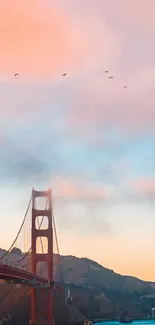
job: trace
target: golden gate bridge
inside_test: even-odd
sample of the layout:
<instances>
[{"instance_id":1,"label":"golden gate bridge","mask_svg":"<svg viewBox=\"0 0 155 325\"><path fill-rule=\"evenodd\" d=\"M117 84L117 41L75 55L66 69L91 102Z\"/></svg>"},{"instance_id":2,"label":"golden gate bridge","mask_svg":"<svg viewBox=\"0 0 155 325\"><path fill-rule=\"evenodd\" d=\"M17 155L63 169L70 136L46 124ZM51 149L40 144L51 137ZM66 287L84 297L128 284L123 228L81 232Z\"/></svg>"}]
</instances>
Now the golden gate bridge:
<instances>
[{"instance_id":1,"label":"golden gate bridge","mask_svg":"<svg viewBox=\"0 0 155 325\"><path fill-rule=\"evenodd\" d=\"M49 325L54 325L54 315L53 302L54 292L57 291L61 292L64 296L66 301L71 302L70 287L69 285L64 283L61 267L59 249L55 223L52 202L52 193L50 188L48 191L37 191L33 189L21 226L10 248L0 256L0 275L1 283L9 283L18 285L19 287L26 286L30 287L31 293L31 297L30 324L35 325L39 323L39 318L37 314L37 297L36 290L40 289L40 295L42 294L42 290L46 290L48 297L46 320L42 323ZM15 248L21 247L20 252L23 252L18 260L11 260L11 256ZM44 203L41 208L37 207L38 200L44 199ZM30 211L30 219L28 217ZM26 246L28 250L24 250ZM24 239L24 247L23 244L23 237ZM11 265L15 264L14 267Z\"/></svg>"}]
</instances>

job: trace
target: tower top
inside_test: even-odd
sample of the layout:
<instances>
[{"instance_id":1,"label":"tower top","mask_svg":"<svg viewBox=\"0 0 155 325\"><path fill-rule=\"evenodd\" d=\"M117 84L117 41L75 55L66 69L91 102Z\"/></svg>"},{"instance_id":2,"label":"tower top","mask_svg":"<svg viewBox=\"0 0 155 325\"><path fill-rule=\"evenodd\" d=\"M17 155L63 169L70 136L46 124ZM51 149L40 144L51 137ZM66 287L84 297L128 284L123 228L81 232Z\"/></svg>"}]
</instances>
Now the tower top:
<instances>
[{"instance_id":1,"label":"tower top","mask_svg":"<svg viewBox=\"0 0 155 325\"><path fill-rule=\"evenodd\" d=\"M48 191L36 191L33 187L32 191L32 195L34 198L39 197L45 197L50 198L51 196L52 191L51 191L50 187Z\"/></svg>"}]
</instances>

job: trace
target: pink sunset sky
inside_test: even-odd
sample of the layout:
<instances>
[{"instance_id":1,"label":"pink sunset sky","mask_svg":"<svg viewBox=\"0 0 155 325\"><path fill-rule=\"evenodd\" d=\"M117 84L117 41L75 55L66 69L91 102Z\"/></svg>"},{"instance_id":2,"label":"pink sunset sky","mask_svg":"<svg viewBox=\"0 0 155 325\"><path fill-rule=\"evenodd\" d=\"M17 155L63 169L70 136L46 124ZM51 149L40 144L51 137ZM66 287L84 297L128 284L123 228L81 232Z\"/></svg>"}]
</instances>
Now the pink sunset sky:
<instances>
[{"instance_id":1,"label":"pink sunset sky","mask_svg":"<svg viewBox=\"0 0 155 325\"><path fill-rule=\"evenodd\" d=\"M155 190L155 45L155 0L77 0L45 0L6 0L0 2L0 142L1 148L0 152L1 198L0 211L1 215L0 220L1 230L0 247L7 248L14 238L22 220L25 208L33 186L39 189L52 187L54 207L60 243L60 251L64 254L71 254L79 256L86 256L119 273L137 276L144 279L155 280L155 259L151 257L155 243L154 231L155 227L155 206L154 202ZM68 76L61 77L66 71ZM16 72L19 76L13 77ZM107 78L114 75L113 79Z\"/></svg>"}]
</instances>

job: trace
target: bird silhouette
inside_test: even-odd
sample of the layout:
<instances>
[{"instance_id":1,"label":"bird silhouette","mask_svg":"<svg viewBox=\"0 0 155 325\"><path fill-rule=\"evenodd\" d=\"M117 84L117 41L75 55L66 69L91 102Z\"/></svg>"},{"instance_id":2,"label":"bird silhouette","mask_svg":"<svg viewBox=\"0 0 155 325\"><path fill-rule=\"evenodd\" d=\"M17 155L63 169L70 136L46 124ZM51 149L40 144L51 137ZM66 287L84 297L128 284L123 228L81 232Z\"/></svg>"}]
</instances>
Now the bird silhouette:
<instances>
[{"instance_id":1,"label":"bird silhouette","mask_svg":"<svg viewBox=\"0 0 155 325\"><path fill-rule=\"evenodd\" d=\"M108 70L105 70L105 73L108 73Z\"/></svg>"},{"instance_id":2,"label":"bird silhouette","mask_svg":"<svg viewBox=\"0 0 155 325\"><path fill-rule=\"evenodd\" d=\"M63 73L62 76L66 76L67 74L68 73Z\"/></svg>"},{"instance_id":3,"label":"bird silhouette","mask_svg":"<svg viewBox=\"0 0 155 325\"><path fill-rule=\"evenodd\" d=\"M17 73L15 73L15 77L18 76L20 75Z\"/></svg>"},{"instance_id":4,"label":"bird silhouette","mask_svg":"<svg viewBox=\"0 0 155 325\"><path fill-rule=\"evenodd\" d=\"M127 88L127 86L124 86L124 88Z\"/></svg>"},{"instance_id":5,"label":"bird silhouette","mask_svg":"<svg viewBox=\"0 0 155 325\"><path fill-rule=\"evenodd\" d=\"M113 79L115 77L111 76L110 75L109 79Z\"/></svg>"}]
</instances>

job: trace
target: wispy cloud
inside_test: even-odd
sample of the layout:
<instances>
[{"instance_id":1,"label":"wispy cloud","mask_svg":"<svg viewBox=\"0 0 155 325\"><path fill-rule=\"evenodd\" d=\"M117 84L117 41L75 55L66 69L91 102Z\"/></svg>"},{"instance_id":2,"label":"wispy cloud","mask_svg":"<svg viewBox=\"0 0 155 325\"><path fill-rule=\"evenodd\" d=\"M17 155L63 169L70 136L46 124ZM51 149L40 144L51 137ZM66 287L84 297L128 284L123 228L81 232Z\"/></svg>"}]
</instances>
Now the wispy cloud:
<instances>
[{"instance_id":1,"label":"wispy cloud","mask_svg":"<svg viewBox=\"0 0 155 325\"><path fill-rule=\"evenodd\" d=\"M138 179L140 180L136 180L133 185L134 185L134 187L135 191L141 195L149 197L154 197L155 191L155 179Z\"/></svg>"},{"instance_id":2,"label":"wispy cloud","mask_svg":"<svg viewBox=\"0 0 155 325\"><path fill-rule=\"evenodd\" d=\"M43 181L44 185L48 180L52 173L56 174L60 172L61 168L61 161L57 154L54 150L48 153L48 156L46 156L46 151L44 151L44 141L40 140L35 140L32 145L30 140L24 144L24 138L18 141L14 139L15 140L6 139L6 137L1 145L0 156L1 163L0 176L3 183L11 183L32 184L36 182L41 184Z\"/></svg>"},{"instance_id":3,"label":"wispy cloud","mask_svg":"<svg viewBox=\"0 0 155 325\"><path fill-rule=\"evenodd\" d=\"M110 231L110 226L103 209L107 201L110 200L108 189L99 183L94 183L92 184L87 181L84 176L80 175L78 178L66 179L57 178L51 183L53 191L54 210L56 214L57 218L58 226L60 230L62 229L66 232L72 233L80 231L80 237L84 235L90 236L94 235L100 236Z\"/></svg>"},{"instance_id":4,"label":"wispy cloud","mask_svg":"<svg viewBox=\"0 0 155 325\"><path fill-rule=\"evenodd\" d=\"M93 201L100 200L105 201L108 197L108 192L104 186L100 184L90 184L82 179L85 177L81 175L82 176L74 180L68 179L61 179L60 177L56 177L55 181L53 181L52 186L54 190L54 193L57 198L61 198L78 201L76 200Z\"/></svg>"}]
</instances>

